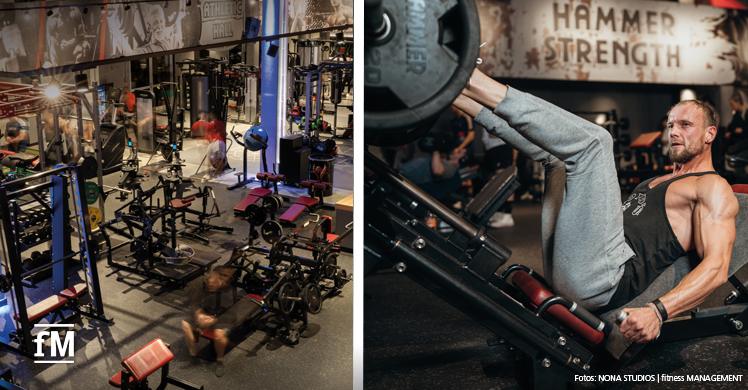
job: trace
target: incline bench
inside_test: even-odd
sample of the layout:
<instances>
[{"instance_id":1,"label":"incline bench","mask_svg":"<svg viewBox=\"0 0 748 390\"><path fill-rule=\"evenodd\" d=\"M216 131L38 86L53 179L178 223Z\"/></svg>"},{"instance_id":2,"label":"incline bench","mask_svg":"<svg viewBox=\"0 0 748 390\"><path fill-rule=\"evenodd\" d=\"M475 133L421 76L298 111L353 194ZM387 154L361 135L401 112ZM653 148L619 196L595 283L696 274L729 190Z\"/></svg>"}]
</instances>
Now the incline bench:
<instances>
[{"instance_id":1,"label":"incline bench","mask_svg":"<svg viewBox=\"0 0 748 390\"><path fill-rule=\"evenodd\" d=\"M32 305L27 307L27 314L30 323L36 323L51 313L55 313L50 322L63 318L62 309L66 308L70 308L76 311L78 298L88 290L86 284L81 282L60 292ZM14 313L14 319L18 321L20 317L18 313Z\"/></svg>"},{"instance_id":2,"label":"incline bench","mask_svg":"<svg viewBox=\"0 0 748 390\"><path fill-rule=\"evenodd\" d=\"M109 380L109 384L114 387L125 389L137 389L144 390L149 389L147 378L156 371L161 369L161 379L157 389L163 389L167 384L171 384L183 389L194 390L202 390L203 386L199 387L190 383L173 377L169 375L169 362L174 359L174 355L169 348L168 344L164 343L162 339L157 338L122 360L123 369L114 374Z\"/></svg>"}]
</instances>

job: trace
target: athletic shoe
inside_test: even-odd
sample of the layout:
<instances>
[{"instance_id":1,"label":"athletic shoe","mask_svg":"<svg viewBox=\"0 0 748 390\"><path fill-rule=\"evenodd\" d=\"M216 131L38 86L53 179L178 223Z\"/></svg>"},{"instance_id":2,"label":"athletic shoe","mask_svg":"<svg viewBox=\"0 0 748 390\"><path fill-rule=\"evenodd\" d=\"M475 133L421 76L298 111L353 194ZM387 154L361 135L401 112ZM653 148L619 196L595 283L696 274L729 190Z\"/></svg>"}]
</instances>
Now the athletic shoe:
<instances>
[{"instance_id":1,"label":"athletic shoe","mask_svg":"<svg viewBox=\"0 0 748 390\"><path fill-rule=\"evenodd\" d=\"M509 213L496 213L489 221L488 226L491 228L499 228L514 227L514 221L512 215ZM495 215L500 214L498 217Z\"/></svg>"}]
</instances>

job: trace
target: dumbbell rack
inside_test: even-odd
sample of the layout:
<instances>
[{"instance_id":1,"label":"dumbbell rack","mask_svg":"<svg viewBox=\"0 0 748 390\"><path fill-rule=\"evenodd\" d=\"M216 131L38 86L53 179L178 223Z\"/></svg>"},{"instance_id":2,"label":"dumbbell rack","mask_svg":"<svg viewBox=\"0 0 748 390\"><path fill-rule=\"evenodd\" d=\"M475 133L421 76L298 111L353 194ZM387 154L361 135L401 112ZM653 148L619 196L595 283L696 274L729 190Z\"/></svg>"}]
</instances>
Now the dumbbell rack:
<instances>
[{"instance_id":1,"label":"dumbbell rack","mask_svg":"<svg viewBox=\"0 0 748 390\"><path fill-rule=\"evenodd\" d=\"M88 295L91 301L86 307L79 308L78 312L94 318L105 320L96 264L97 252L91 239L91 231L88 219L85 197L84 180L78 178L78 167L71 165L56 168L17 180L0 184L0 203L8 206L0 215L2 226L2 238L5 242L6 253L3 257L6 273L10 271L11 289L14 298L13 304L18 316L17 330L14 332L17 342L7 338L0 340L4 344L25 354L33 352L31 331L34 327L30 320L24 291L25 279L44 269L52 268L52 291L61 291L69 287L66 260L78 257L85 274ZM24 251L51 239L51 264L42 266L36 269L24 271L22 255ZM74 253L71 249L71 202L75 211L73 216L79 241L79 250ZM50 221L49 229L44 232L30 232L28 229L34 221ZM30 198L25 205L38 204L31 209L43 210L49 214L43 215L38 212L31 215L22 212L20 204ZM39 194L49 191L48 199Z\"/></svg>"}]
</instances>

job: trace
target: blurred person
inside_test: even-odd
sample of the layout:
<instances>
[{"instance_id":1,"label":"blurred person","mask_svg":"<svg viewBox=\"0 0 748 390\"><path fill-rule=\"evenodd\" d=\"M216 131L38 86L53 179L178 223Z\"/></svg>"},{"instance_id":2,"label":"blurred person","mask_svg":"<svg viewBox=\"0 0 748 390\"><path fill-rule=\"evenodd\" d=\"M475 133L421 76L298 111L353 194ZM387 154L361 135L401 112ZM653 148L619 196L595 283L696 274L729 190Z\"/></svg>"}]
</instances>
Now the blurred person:
<instances>
[{"instance_id":1,"label":"blurred person","mask_svg":"<svg viewBox=\"0 0 748 390\"><path fill-rule=\"evenodd\" d=\"M29 130L28 123L24 120L18 117L11 117L5 125L5 140L0 147L0 148L16 152L24 152L28 146L29 142Z\"/></svg>"}]
</instances>

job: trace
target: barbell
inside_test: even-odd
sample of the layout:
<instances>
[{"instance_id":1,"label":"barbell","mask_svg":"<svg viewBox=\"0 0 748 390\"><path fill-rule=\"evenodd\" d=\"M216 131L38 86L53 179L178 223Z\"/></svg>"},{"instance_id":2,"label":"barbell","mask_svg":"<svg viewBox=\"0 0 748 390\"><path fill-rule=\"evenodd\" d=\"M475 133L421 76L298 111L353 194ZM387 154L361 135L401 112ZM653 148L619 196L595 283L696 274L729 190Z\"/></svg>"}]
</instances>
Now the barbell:
<instances>
[{"instance_id":1,"label":"barbell","mask_svg":"<svg viewBox=\"0 0 748 390\"><path fill-rule=\"evenodd\" d=\"M474 0L365 0L365 139L367 144L386 146L398 145L411 142L425 134L441 112L448 108L466 85L478 60L480 41L480 23Z\"/></svg>"}]
</instances>

